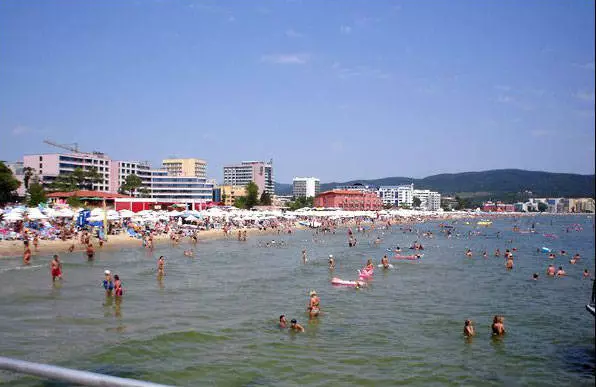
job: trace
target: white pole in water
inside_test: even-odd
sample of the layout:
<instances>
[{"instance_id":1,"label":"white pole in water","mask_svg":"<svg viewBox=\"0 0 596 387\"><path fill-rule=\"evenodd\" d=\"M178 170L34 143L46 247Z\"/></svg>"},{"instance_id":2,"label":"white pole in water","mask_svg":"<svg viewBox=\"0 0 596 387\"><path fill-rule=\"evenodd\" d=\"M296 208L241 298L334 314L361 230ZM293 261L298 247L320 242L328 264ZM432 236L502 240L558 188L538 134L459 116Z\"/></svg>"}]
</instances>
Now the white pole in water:
<instances>
[{"instance_id":1,"label":"white pole in water","mask_svg":"<svg viewBox=\"0 0 596 387\"><path fill-rule=\"evenodd\" d=\"M169 387L164 385L125 378L116 377L84 371L75 370L51 365L42 364L19 360L0 356L0 369L37 376L39 377L73 383L84 386L95 387Z\"/></svg>"}]
</instances>

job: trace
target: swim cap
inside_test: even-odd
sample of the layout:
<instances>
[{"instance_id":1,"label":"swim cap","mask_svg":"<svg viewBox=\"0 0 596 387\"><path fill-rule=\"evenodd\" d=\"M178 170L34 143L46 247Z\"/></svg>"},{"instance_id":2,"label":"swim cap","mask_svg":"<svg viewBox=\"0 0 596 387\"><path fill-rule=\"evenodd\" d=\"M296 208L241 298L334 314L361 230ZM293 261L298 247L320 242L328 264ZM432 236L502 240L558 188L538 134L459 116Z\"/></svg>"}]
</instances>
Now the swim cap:
<instances>
[{"instance_id":1,"label":"swim cap","mask_svg":"<svg viewBox=\"0 0 596 387\"><path fill-rule=\"evenodd\" d=\"M111 274L110 270L106 270L105 269L104 274L107 275Z\"/></svg>"},{"instance_id":2,"label":"swim cap","mask_svg":"<svg viewBox=\"0 0 596 387\"><path fill-rule=\"evenodd\" d=\"M333 255L331 254L330 253L329 258L333 258Z\"/></svg>"},{"instance_id":3,"label":"swim cap","mask_svg":"<svg viewBox=\"0 0 596 387\"><path fill-rule=\"evenodd\" d=\"M315 295L318 293L314 290L311 290L309 294L311 296Z\"/></svg>"}]
</instances>

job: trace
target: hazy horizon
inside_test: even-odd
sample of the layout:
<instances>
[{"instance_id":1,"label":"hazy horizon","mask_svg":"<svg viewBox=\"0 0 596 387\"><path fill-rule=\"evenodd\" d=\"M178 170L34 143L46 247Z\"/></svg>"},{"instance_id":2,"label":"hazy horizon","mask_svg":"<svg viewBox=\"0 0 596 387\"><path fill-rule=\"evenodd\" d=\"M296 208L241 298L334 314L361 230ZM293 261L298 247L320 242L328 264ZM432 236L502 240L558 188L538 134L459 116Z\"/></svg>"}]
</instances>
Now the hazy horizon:
<instances>
[{"instance_id":1,"label":"hazy horizon","mask_svg":"<svg viewBox=\"0 0 596 387\"><path fill-rule=\"evenodd\" d=\"M25 154L61 152L41 142L47 138L64 144L77 142L83 151L101 151L118 160L149 160L155 168L169 156L202 158L208 162L208 176L221 182L223 165L248 160L274 160L275 181L289 184L294 176L314 176L326 183L400 176L418 178L439 174L502 169L519 169L594 175L594 43L594 1L561 2L556 0L500 1L455 0L450 2L414 1L265 0L252 2L193 0L108 0L100 2L74 2L66 0L1 1L0 6L0 84L0 132L5 140L0 143L0 160L17 161Z\"/></svg>"}]
</instances>

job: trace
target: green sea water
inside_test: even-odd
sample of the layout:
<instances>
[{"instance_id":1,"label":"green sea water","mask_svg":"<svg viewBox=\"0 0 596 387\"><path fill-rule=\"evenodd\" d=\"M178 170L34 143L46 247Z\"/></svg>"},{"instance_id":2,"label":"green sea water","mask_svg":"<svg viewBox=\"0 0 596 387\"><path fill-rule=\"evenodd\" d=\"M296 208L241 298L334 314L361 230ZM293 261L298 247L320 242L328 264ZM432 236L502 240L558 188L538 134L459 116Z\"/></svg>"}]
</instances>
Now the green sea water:
<instances>
[{"instance_id":1,"label":"green sea water","mask_svg":"<svg viewBox=\"0 0 596 387\"><path fill-rule=\"evenodd\" d=\"M314 235L312 231L249 238L245 243L234 239L200 241L195 259L183 256L186 246L159 246L152 254L138 247L99 252L92 263L80 254L62 254L65 275L62 283L52 286L48 265L51 256L35 256L31 268L22 268L20 258L0 259L0 355L180 386L253 386L308 385L317 386L362 385L370 386L421 385L593 386L595 382L595 319L584 309L592 290L592 280L581 278L584 267L594 272L594 219L584 216L518 218L497 219L490 228L477 229L460 221L454 225L457 235L448 240L434 221L413 226L421 231L432 231L436 236L431 240L393 227L389 230L354 234L359 242L357 248L348 248L346 231L339 229L335 235ZM393 262L395 270L376 270L369 287L359 290L330 286L330 278L356 279L356 270L372 257L376 265L388 247L407 247L417 239L426 247L421 262ZM547 278L544 274L550 260L535 249L544 246L583 256L577 265L568 264L569 256L553 260L567 270L567 278ZM126 291L122 302L106 299L101 284L106 267L121 277ZM64 386L68 385L1 371L0 386ZM309 322L305 308L311 288L320 294L323 315ZM296 319L305 326L306 333L291 333L276 326L280 313ZM506 336L498 340L490 336L490 324L494 314L505 315ZM514 270L505 270L503 258L492 257L494 249L516 248ZM469 341L462 336L463 322L469 317L475 324L478 335ZM166 255L166 275L162 282L156 279L156 258ZM527 230L534 221L536 234L512 233L514 223ZM327 267L327 255L335 255L338 266L332 274ZM258 247L260 242L274 239L279 247ZM309 260L305 266L301 261L301 249L307 249ZM571 224L581 224L582 230L566 232ZM472 259L464 256L466 247L475 251ZM533 272L541 273L538 281L529 280ZM557 239L544 238L543 233L557 234ZM378 247L372 241L379 235L383 240ZM480 255L484 249L490 253L487 259ZM484 235L468 235L468 231L478 231Z\"/></svg>"}]
</instances>

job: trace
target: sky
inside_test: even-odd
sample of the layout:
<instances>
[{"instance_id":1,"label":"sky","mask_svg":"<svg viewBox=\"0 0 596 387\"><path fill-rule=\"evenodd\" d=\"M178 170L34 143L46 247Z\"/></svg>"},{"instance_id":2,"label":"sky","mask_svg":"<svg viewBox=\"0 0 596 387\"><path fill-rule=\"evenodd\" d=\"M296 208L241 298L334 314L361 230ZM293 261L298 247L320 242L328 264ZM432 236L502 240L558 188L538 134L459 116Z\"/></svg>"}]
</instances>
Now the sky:
<instances>
[{"instance_id":1,"label":"sky","mask_svg":"<svg viewBox=\"0 0 596 387\"><path fill-rule=\"evenodd\" d=\"M294 176L316 176L324 182L395 176L422 177L435 174L507 168L594 174L595 37L594 0L485 0L481 1L289 0L254 1L144 0L62 1L56 0L0 1L0 160L17 161L25 154L60 152L42 141L47 138L61 144L78 143L82 151L101 151L118 160L147 160L157 167L164 157L198 157L208 161L208 175L221 181L223 165L246 160L273 160L276 181L290 183Z\"/></svg>"}]
</instances>

